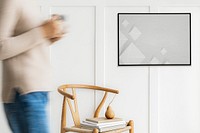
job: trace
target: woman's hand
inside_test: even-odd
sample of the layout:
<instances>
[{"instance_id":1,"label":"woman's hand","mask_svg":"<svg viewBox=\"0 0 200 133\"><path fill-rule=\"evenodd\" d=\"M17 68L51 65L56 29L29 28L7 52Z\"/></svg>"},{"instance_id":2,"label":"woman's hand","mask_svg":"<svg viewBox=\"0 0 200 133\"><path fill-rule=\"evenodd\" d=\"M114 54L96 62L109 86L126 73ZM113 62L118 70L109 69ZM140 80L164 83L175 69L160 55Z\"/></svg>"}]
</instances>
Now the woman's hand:
<instances>
[{"instance_id":1,"label":"woman's hand","mask_svg":"<svg viewBox=\"0 0 200 133\"><path fill-rule=\"evenodd\" d=\"M41 27L44 37L48 39L52 42L54 42L60 40L63 36L65 34L63 30L64 30L64 29L60 27L65 27L63 26L63 22L62 20L58 20L57 16L53 16L52 19L44 23Z\"/></svg>"}]
</instances>

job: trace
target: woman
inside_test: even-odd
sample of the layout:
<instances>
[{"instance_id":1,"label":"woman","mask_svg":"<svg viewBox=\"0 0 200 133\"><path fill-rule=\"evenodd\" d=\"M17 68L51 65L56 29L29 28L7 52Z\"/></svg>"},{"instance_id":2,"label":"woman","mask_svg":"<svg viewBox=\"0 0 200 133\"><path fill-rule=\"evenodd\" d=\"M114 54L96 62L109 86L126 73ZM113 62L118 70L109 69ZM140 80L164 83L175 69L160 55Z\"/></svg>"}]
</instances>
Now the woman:
<instances>
[{"instance_id":1,"label":"woman","mask_svg":"<svg viewBox=\"0 0 200 133\"><path fill-rule=\"evenodd\" d=\"M4 103L4 107L8 122L13 133L49 133L47 118L46 107L48 100L48 92L52 89L51 82L51 69L49 57L49 46L54 42L62 38L63 34L60 28L60 23L57 23L56 16L51 20L45 22L40 18L40 14L38 10L32 5L31 1L25 0L0 0L0 59L3 63L3 82L2 99Z\"/></svg>"}]
</instances>

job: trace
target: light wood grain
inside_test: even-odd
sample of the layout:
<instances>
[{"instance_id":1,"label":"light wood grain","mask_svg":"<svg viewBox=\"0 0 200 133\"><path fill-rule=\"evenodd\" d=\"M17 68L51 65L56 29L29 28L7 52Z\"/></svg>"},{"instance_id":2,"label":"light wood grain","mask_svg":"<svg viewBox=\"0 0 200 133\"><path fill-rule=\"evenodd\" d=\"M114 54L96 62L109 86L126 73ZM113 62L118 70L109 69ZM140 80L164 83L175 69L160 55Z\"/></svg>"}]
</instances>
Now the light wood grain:
<instances>
[{"instance_id":1,"label":"light wood grain","mask_svg":"<svg viewBox=\"0 0 200 133\"><path fill-rule=\"evenodd\" d=\"M61 130L60 128L61 133L65 133L64 129L66 126L66 110L67 108L66 103L66 99L68 98L64 97L63 100L62 110L61 123Z\"/></svg>"},{"instance_id":2,"label":"light wood grain","mask_svg":"<svg viewBox=\"0 0 200 133\"><path fill-rule=\"evenodd\" d=\"M79 89L86 89L95 90L104 91L105 93L101 101L94 114L94 117L98 117L102 107L108 95L108 92L118 94L119 92L118 90L107 88L96 86L91 85L75 84L65 84L67 85L63 85L58 88L58 92L64 96L63 101L62 109L61 122L61 133L69 132L88 133L97 133L99 132L98 129L88 130L90 129L85 129L80 127L80 118L79 114L77 98L76 94L76 90ZM104 132L107 133L119 133L130 130L129 131L130 133L134 133L134 124L132 120L130 120L125 128L110 131ZM66 127L67 125L66 119L67 103L71 112L75 127ZM72 94L66 93L67 89L72 89ZM71 102L73 102L74 106L74 109L73 107Z\"/></svg>"},{"instance_id":3,"label":"light wood grain","mask_svg":"<svg viewBox=\"0 0 200 133\"><path fill-rule=\"evenodd\" d=\"M65 91L62 90L65 89L76 88L83 89L89 89L102 91L109 92L117 94L119 93L119 91L114 89L107 88L96 86L90 85L76 84L65 84L67 85L63 85L58 88L58 92L67 97L73 100L75 97L74 96L70 94Z\"/></svg>"},{"instance_id":4,"label":"light wood grain","mask_svg":"<svg viewBox=\"0 0 200 133\"><path fill-rule=\"evenodd\" d=\"M128 126L132 127L131 128L129 131L129 133L134 133L134 124L133 120L131 120L128 122Z\"/></svg>"},{"instance_id":5,"label":"light wood grain","mask_svg":"<svg viewBox=\"0 0 200 133\"><path fill-rule=\"evenodd\" d=\"M119 133L127 131L131 129L131 126L125 126L127 127L115 130L111 131L113 130L110 131L104 132L101 133Z\"/></svg>"},{"instance_id":6,"label":"light wood grain","mask_svg":"<svg viewBox=\"0 0 200 133\"><path fill-rule=\"evenodd\" d=\"M94 130L93 128L93 133L98 133L99 132L97 128L95 128Z\"/></svg>"},{"instance_id":7,"label":"light wood grain","mask_svg":"<svg viewBox=\"0 0 200 133\"><path fill-rule=\"evenodd\" d=\"M72 91L75 98L74 101L75 109L73 109L73 107L70 100L71 99L67 99L68 105L69 105L72 116L75 126L80 126L80 118L78 108L77 102L76 93L74 88L72 88Z\"/></svg>"},{"instance_id":8,"label":"light wood grain","mask_svg":"<svg viewBox=\"0 0 200 133\"><path fill-rule=\"evenodd\" d=\"M108 105L105 115L107 119L113 119L115 116L115 114L110 105L109 107Z\"/></svg>"},{"instance_id":9,"label":"light wood grain","mask_svg":"<svg viewBox=\"0 0 200 133\"><path fill-rule=\"evenodd\" d=\"M103 107L104 104L106 100L107 96L108 93L106 91L102 100L96 110L94 114L94 118L97 118L98 117L102 107Z\"/></svg>"},{"instance_id":10,"label":"light wood grain","mask_svg":"<svg viewBox=\"0 0 200 133\"><path fill-rule=\"evenodd\" d=\"M67 132L73 132L86 133L93 133L93 130L86 129L73 127L71 128L67 127L63 129Z\"/></svg>"}]
</instances>

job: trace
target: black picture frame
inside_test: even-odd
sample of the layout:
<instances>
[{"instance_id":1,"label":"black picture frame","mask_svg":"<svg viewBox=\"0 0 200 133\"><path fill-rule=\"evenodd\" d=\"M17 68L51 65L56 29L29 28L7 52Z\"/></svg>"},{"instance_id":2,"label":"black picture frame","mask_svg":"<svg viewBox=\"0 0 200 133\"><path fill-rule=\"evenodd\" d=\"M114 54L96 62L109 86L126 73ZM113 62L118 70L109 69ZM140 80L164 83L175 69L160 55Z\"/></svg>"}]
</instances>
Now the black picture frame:
<instances>
[{"instance_id":1,"label":"black picture frame","mask_svg":"<svg viewBox=\"0 0 200 133\"><path fill-rule=\"evenodd\" d=\"M118 13L117 16L117 28L118 34L117 32L118 42L118 66L191 66L191 60L192 62L191 55L191 13ZM179 16L183 18L183 20L187 21L188 22L183 22L182 26L183 25L187 25L188 26L183 28L187 29L188 33L185 33L183 34L185 35L187 34L187 42L190 44L184 44L184 49L185 47L189 48L180 53L184 53L184 51L186 51L187 55L187 59L183 59L188 61L185 63L179 63L181 62L173 63L163 63L165 62L157 63L146 62L140 63L142 62L134 63L126 63L125 60L122 64L122 50L125 50L121 48L120 50L120 46L123 44L120 44L120 33L121 35L120 27L121 29L120 25L122 25L123 18L120 16L129 16L127 17L130 21L130 17L136 17L139 19L139 17L137 16L142 16L144 18L145 16L150 18L153 21L149 16L155 16L157 20L159 18L157 17L162 17L169 16L170 19L170 15L172 18L176 18L173 16ZM150 58L154 58L150 56L149 58L148 56L148 60L150 60ZM134 33L132 33L136 35L136 39L138 35ZM178 60L178 56L176 54L176 56ZM184 60L182 59L184 58L180 57L182 60L180 61ZM123 57L126 59L127 56ZM167 57L172 57L168 55ZM144 55L145 59L147 58ZM139 23L140 21L138 19L138 21ZM185 16L186 18L182 17ZM129 26L128 24L127 28ZM128 37L130 36L128 35L127 35ZM167 50L163 51L166 52L166 51ZM181 49L176 49L179 50ZM136 47L135 45L134 47ZM163 56L162 58L164 58Z\"/></svg>"}]
</instances>

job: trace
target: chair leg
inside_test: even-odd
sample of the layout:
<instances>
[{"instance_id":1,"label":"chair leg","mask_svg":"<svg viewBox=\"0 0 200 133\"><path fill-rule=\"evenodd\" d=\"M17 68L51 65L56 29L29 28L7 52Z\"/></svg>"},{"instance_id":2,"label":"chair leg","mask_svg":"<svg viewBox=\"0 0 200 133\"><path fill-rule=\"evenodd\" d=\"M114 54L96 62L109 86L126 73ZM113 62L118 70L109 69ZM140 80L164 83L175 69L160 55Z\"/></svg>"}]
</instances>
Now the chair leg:
<instances>
[{"instance_id":1,"label":"chair leg","mask_svg":"<svg viewBox=\"0 0 200 133\"><path fill-rule=\"evenodd\" d=\"M66 132L62 129L61 128L61 133L65 133Z\"/></svg>"},{"instance_id":2,"label":"chair leg","mask_svg":"<svg viewBox=\"0 0 200 133\"><path fill-rule=\"evenodd\" d=\"M95 128L94 130L93 128L93 133L98 133L99 132L97 128Z\"/></svg>"},{"instance_id":3,"label":"chair leg","mask_svg":"<svg viewBox=\"0 0 200 133\"><path fill-rule=\"evenodd\" d=\"M131 120L128 122L128 126L131 126L131 130L130 128L129 133L134 133L134 124L133 120Z\"/></svg>"}]
</instances>

